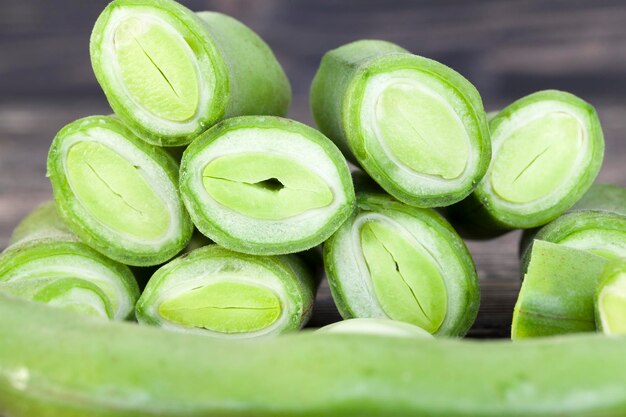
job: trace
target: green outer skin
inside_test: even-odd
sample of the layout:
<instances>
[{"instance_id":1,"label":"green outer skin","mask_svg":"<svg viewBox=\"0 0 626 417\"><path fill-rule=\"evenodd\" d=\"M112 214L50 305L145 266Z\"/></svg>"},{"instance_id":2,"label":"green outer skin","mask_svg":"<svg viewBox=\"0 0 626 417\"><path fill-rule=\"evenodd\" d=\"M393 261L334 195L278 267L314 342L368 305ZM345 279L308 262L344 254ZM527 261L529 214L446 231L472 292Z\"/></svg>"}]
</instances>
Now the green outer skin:
<instances>
[{"instance_id":1,"label":"green outer skin","mask_svg":"<svg viewBox=\"0 0 626 417\"><path fill-rule=\"evenodd\" d=\"M24 218L16 228L11 238L11 245L0 254L0 284L3 280L2 276L11 270L17 268L35 254L41 257L52 257L67 254L81 256L102 264L110 270L115 272L133 302L139 298L139 287L133 275L128 267L108 258L79 241L65 226L59 217L52 200L42 204ZM131 318L135 312L131 309L126 318Z\"/></svg>"},{"instance_id":2,"label":"green outer skin","mask_svg":"<svg viewBox=\"0 0 626 417\"><path fill-rule=\"evenodd\" d=\"M522 271L527 269L534 239L558 243L572 233L587 229L600 229L619 230L626 234L626 188L614 185L604 184L594 184L580 200L566 213L539 229L529 229L524 231L520 241L520 251Z\"/></svg>"},{"instance_id":3,"label":"green outer skin","mask_svg":"<svg viewBox=\"0 0 626 417\"><path fill-rule=\"evenodd\" d=\"M607 264L608 260L588 252L548 242L536 240L534 246L531 260L514 310L511 335L514 340L530 337L541 337L580 332L591 332L596 331L594 307L594 298L599 278Z\"/></svg>"},{"instance_id":4,"label":"green outer skin","mask_svg":"<svg viewBox=\"0 0 626 417\"><path fill-rule=\"evenodd\" d=\"M264 257L234 252L214 244L210 244L185 254L168 263L162 267L153 275L136 305L136 316L139 322L157 326L161 323L147 311L150 305L155 302L155 291L162 283L168 279L168 275L179 267L199 259L224 258L230 258L256 264L275 273L276 277L284 283L287 293L295 304L301 304L301 314L292 315L278 333L283 333L300 329L307 323L311 316L317 287L319 283L317 279L313 277L301 261L294 255ZM207 332L208 335L228 337L228 334L219 335L218 332Z\"/></svg>"},{"instance_id":5,"label":"green outer skin","mask_svg":"<svg viewBox=\"0 0 626 417\"><path fill-rule=\"evenodd\" d=\"M184 248L190 240L193 230L193 225L181 201L179 217L181 228L178 236L160 247L147 250L139 250L131 251L119 240L106 238L102 231L90 228L87 222L91 216L83 207L75 196L67 179L63 165L61 150L61 144L67 138L85 129L96 127L108 129L120 135L136 148L145 154L156 164L163 169L176 189L178 182L178 165L170 155L164 150L144 142L133 135L117 118L110 116L92 116L74 121L66 126L58 133L53 142L48 155L47 175L51 182L58 212L70 230L74 233L85 243L112 259L132 266L147 266L159 264L170 259ZM180 199L179 193L171 198Z\"/></svg>"},{"instance_id":6,"label":"green outer skin","mask_svg":"<svg viewBox=\"0 0 626 417\"><path fill-rule=\"evenodd\" d=\"M591 161L579 183L557 204L551 207L532 214L524 214L506 213L491 206L488 195L482 191L480 183L471 195L464 200L446 209L446 215L462 236L473 239L489 239L517 228L528 229L543 225L553 220L569 209L589 190L601 167L604 155L604 142L602 129L595 108L588 103L573 95L565 92L554 90L546 90L531 94L520 99L505 108L489 122L489 129L494 132L498 125L504 122L517 110L533 103L548 100L560 101L571 106L577 107L587 113L590 127L589 140L594 143ZM482 181L489 181L488 174Z\"/></svg>"},{"instance_id":7,"label":"green outer skin","mask_svg":"<svg viewBox=\"0 0 626 417\"><path fill-rule=\"evenodd\" d=\"M464 336L473 324L476 318L480 303L480 288L474 263L468 250L463 241L445 219L434 211L410 206L396 201L383 194L357 193L357 209L350 219L346 221L342 227L350 227L360 212L366 211L382 213L392 218L394 211L399 211L417 218L440 232L440 238L447 241L456 248L458 257L462 262L469 285L464 313L458 317L452 328L441 327L434 335L439 336ZM334 246L338 238L338 234L334 234L323 244L324 267L333 298L339 312L344 319L351 319L357 317L350 307L341 285L342 280L337 271L334 264Z\"/></svg>"},{"instance_id":8,"label":"green outer skin","mask_svg":"<svg viewBox=\"0 0 626 417\"><path fill-rule=\"evenodd\" d=\"M90 49L92 65L97 79L114 111L139 137L152 144L163 146L177 146L189 144L195 137L223 118L239 115L258 114L286 115L291 101L291 87L286 75L268 45L249 28L233 18L219 13L205 12L197 14L172 0L115 0L107 6L98 19L91 34ZM193 132L176 135L166 135L155 126L144 125L135 116L131 105L127 103L123 95L114 90L104 73L103 67L112 64L102 60L102 36L107 25L111 14L116 7L141 6L150 7L164 11L176 19L194 35L193 40L187 39L195 53L199 50L206 54L211 62L211 67L199 69L215 73L216 81L211 100L205 113L201 115L197 128Z\"/></svg>"},{"instance_id":9,"label":"green outer skin","mask_svg":"<svg viewBox=\"0 0 626 417\"><path fill-rule=\"evenodd\" d=\"M309 249L322 243L338 229L354 210L355 204L354 190L347 162L337 147L320 132L296 121L270 116L244 116L224 120L203 134L188 147L183 156L180 171L180 188L183 200L195 225L199 231L220 245L235 251L257 255L275 255L299 252ZM243 241L230 234L205 214L200 202L194 197L189 184L197 179L188 167L194 157L215 140L230 131L241 128L276 128L301 135L321 147L333 163L337 166L341 176L340 180L346 195L347 203L339 209L323 228L314 235L306 236L299 240L272 245Z\"/></svg>"},{"instance_id":10,"label":"green outer skin","mask_svg":"<svg viewBox=\"0 0 626 417\"><path fill-rule=\"evenodd\" d=\"M464 77L445 65L429 59L412 54L395 44L376 40L363 40L347 44L325 54L311 86L311 99L310 103L313 116L320 130L334 141L337 145L352 162L357 163L387 192L404 203L420 207L438 207L450 205L461 200L470 194L487 170L491 154L488 128L481 98L474 86ZM360 103L357 99L362 95L364 87L363 79L372 72L384 70L406 69L417 69L440 78L460 95L474 115L474 130L468 134L477 138L480 149L478 162L470 174L473 181L467 186L446 194L428 195L415 195L409 193L379 169L372 155L367 154L363 145L363 137L359 119Z\"/></svg>"},{"instance_id":11,"label":"green outer skin","mask_svg":"<svg viewBox=\"0 0 626 417\"><path fill-rule=\"evenodd\" d=\"M428 416L433 417L593 417L618 417L626 414L626 363L623 359L626 338L608 338L597 335L574 336L518 342L496 341L487 342L313 333L307 333L246 341L215 340L194 335L173 333L126 323L106 323L0 296L0 403L0 413L14 417L235 417L388 417Z\"/></svg>"},{"instance_id":12,"label":"green outer skin","mask_svg":"<svg viewBox=\"0 0 626 417\"><path fill-rule=\"evenodd\" d=\"M604 271L600 277L597 291L594 298L595 316L597 329L606 333L608 333L603 327L601 319L601 314L599 310L600 299L600 295L605 286L610 284L615 277L622 273L626 273L626 258L614 260L608 263ZM623 320L626 320L625 316Z\"/></svg>"}]
</instances>

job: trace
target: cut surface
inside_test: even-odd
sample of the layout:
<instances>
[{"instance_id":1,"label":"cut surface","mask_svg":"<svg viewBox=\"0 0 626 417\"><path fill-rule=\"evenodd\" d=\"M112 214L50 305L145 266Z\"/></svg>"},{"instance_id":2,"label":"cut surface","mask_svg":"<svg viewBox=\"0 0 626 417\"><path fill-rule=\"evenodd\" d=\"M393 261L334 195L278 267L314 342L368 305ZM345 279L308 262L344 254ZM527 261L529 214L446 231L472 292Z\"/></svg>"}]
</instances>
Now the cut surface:
<instances>
[{"instance_id":1,"label":"cut surface","mask_svg":"<svg viewBox=\"0 0 626 417\"><path fill-rule=\"evenodd\" d=\"M378 301L389 318L414 324L431 333L436 332L444 321L447 310L447 292L443 278L433 259L425 250L406 238L393 226L370 220L361 227L360 238L363 253Z\"/></svg>"},{"instance_id":2,"label":"cut surface","mask_svg":"<svg viewBox=\"0 0 626 417\"><path fill-rule=\"evenodd\" d=\"M417 173L440 177L444 179L455 179L462 175L468 162L469 154L469 139L463 123L450 105L435 93L421 86L417 82L407 79L394 82L385 88L377 99L375 112L376 122L383 140L394 156L405 165Z\"/></svg>"},{"instance_id":3,"label":"cut surface","mask_svg":"<svg viewBox=\"0 0 626 417\"><path fill-rule=\"evenodd\" d=\"M115 31L113 45L121 78L129 93L141 107L158 117L175 122L187 121L195 116L199 101L198 77L191 49L183 37L165 23L151 16L138 15L127 18L120 22Z\"/></svg>"},{"instance_id":4,"label":"cut surface","mask_svg":"<svg viewBox=\"0 0 626 417\"><path fill-rule=\"evenodd\" d=\"M69 149L66 162L66 169L68 181L78 200L100 223L122 234L145 240L155 240L165 235L169 228L171 220L168 209L145 179L141 173L141 167L136 166L105 145L94 142L78 142Z\"/></svg>"},{"instance_id":5,"label":"cut surface","mask_svg":"<svg viewBox=\"0 0 626 417\"><path fill-rule=\"evenodd\" d=\"M208 194L219 203L241 214L258 219L279 220L291 217L313 209L325 207L333 202L333 193L323 179L303 165L285 157L260 153L243 153L219 157L209 163L203 170L203 185Z\"/></svg>"},{"instance_id":6,"label":"cut surface","mask_svg":"<svg viewBox=\"0 0 626 417\"><path fill-rule=\"evenodd\" d=\"M282 315L282 308L280 300L276 294L270 289L248 283L222 281L197 288L167 300L160 304L159 313L164 319L183 326L201 328L224 333L242 333L258 331L270 326Z\"/></svg>"},{"instance_id":7,"label":"cut surface","mask_svg":"<svg viewBox=\"0 0 626 417\"><path fill-rule=\"evenodd\" d=\"M617 230L595 229L589 229L576 232L569 235L557 243L583 250L587 250L597 255L610 259L614 259L626 257L626 233Z\"/></svg>"},{"instance_id":8,"label":"cut surface","mask_svg":"<svg viewBox=\"0 0 626 417\"><path fill-rule=\"evenodd\" d=\"M626 273L621 273L611 279L609 283L602 288L599 298L599 304L598 309L604 333L626 335Z\"/></svg>"},{"instance_id":9,"label":"cut surface","mask_svg":"<svg viewBox=\"0 0 626 417\"><path fill-rule=\"evenodd\" d=\"M490 175L491 186L496 194L505 201L520 204L529 203L549 195L568 179L572 171L577 169L575 163L583 146L584 138L584 128L576 117L563 111L552 111L534 119L512 131L508 137L500 139L501 143L495 155Z\"/></svg>"}]
</instances>

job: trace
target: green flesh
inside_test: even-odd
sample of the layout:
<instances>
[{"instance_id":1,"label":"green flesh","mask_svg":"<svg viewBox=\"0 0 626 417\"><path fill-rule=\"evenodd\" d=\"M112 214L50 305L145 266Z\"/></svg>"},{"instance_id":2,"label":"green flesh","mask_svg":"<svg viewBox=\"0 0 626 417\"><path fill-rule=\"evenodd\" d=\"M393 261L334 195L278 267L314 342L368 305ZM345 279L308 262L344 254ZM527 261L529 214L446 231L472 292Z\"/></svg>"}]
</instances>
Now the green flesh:
<instances>
[{"instance_id":1,"label":"green flesh","mask_svg":"<svg viewBox=\"0 0 626 417\"><path fill-rule=\"evenodd\" d=\"M383 139L394 156L407 166L418 173L441 177L445 179L455 179L462 175L467 165L469 154L469 145L468 136L461 121L452 108L441 99L408 82L396 82L385 89L377 100L375 116Z\"/></svg>"},{"instance_id":2,"label":"green flesh","mask_svg":"<svg viewBox=\"0 0 626 417\"><path fill-rule=\"evenodd\" d=\"M582 145L583 131L580 122L573 116L565 112L553 111L533 120L517 129L508 137L504 139L492 163L491 176L491 185L495 193L504 200L513 203L521 204L533 202L551 193L567 180L572 170L576 169L575 163Z\"/></svg>"},{"instance_id":3,"label":"green flesh","mask_svg":"<svg viewBox=\"0 0 626 417\"><path fill-rule=\"evenodd\" d=\"M395 227L371 221L363 225L360 232L362 249L378 301L389 318L414 324L431 333L436 332L444 321L447 310L447 291L442 276L430 255L400 234Z\"/></svg>"},{"instance_id":4,"label":"green flesh","mask_svg":"<svg viewBox=\"0 0 626 417\"><path fill-rule=\"evenodd\" d=\"M599 299L599 311L604 332L610 334L617 334L626 335L626 273L622 273L611 279L611 283L602 289Z\"/></svg>"},{"instance_id":5,"label":"green flesh","mask_svg":"<svg viewBox=\"0 0 626 417\"><path fill-rule=\"evenodd\" d=\"M282 310L280 299L273 291L263 287L247 283L223 281L194 289L176 297L164 301L159 307L159 312L162 317L174 323L189 327L203 328L221 333L244 333L258 331L270 326L281 316Z\"/></svg>"},{"instance_id":6,"label":"green flesh","mask_svg":"<svg viewBox=\"0 0 626 417\"><path fill-rule=\"evenodd\" d=\"M107 146L94 142L79 142L71 147L67 156L66 167L68 180L77 198L87 210L101 223L117 232L144 240L156 240L167 233L170 223L170 216L167 208L141 174L141 168L132 164Z\"/></svg>"},{"instance_id":7,"label":"green flesh","mask_svg":"<svg viewBox=\"0 0 626 417\"><path fill-rule=\"evenodd\" d=\"M184 122L194 117L197 111L199 99L198 76L194 62L189 53L190 49L182 37L161 23L149 18L130 17L119 24L114 35L114 45L120 76L130 95L146 110L161 118L176 122Z\"/></svg>"},{"instance_id":8,"label":"green flesh","mask_svg":"<svg viewBox=\"0 0 626 417\"><path fill-rule=\"evenodd\" d=\"M589 229L576 232L569 235L565 238L558 242L566 246L589 251L597 255L610 259L614 259L626 257L626 234L622 232L613 230L607 230Z\"/></svg>"},{"instance_id":9,"label":"green flesh","mask_svg":"<svg viewBox=\"0 0 626 417\"><path fill-rule=\"evenodd\" d=\"M307 211L328 206L333 200L333 193L323 179L304 166L290 159L280 156L257 153L238 154L223 156L212 161L203 169L203 183L206 191L217 202L239 213L253 218L271 220L280 220L301 214Z\"/></svg>"}]
</instances>

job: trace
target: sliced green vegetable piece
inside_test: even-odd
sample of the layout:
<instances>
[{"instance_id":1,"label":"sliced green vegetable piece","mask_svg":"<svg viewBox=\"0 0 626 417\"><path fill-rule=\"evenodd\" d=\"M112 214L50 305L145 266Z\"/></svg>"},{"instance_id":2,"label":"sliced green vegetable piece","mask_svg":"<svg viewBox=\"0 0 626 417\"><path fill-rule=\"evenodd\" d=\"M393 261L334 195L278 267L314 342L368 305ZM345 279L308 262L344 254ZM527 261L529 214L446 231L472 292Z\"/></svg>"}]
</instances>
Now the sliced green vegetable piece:
<instances>
[{"instance_id":1,"label":"sliced green vegetable piece","mask_svg":"<svg viewBox=\"0 0 626 417\"><path fill-rule=\"evenodd\" d=\"M193 226L180 198L178 187L178 166L171 156L162 149L154 147L138 139L116 117L104 116L94 116L72 122L60 131L53 142L48 157L48 172L59 213L71 230L87 244L110 258L133 266L146 266L160 264L173 257L185 247L191 236Z\"/></svg>"},{"instance_id":2,"label":"sliced green vegetable piece","mask_svg":"<svg viewBox=\"0 0 626 417\"><path fill-rule=\"evenodd\" d=\"M480 95L469 81L451 69L437 62L412 54L396 45L384 41L365 40L351 43L326 53L315 77L311 91L311 108L318 127L336 143L354 162L359 164L383 189L399 200L418 207L433 207L450 205L466 197L486 172L491 153L487 122Z\"/></svg>"},{"instance_id":3,"label":"sliced green vegetable piece","mask_svg":"<svg viewBox=\"0 0 626 417\"><path fill-rule=\"evenodd\" d=\"M624 358L626 339L582 335L517 342L456 340L315 332L307 332L275 338L264 338L251 343L229 340L215 340L187 334L179 334L131 324L100 322L0 296L0 413L16 417L48 416L143 417L166 415L170 417L252 415L256 417L296 416L444 416L448 417L489 416L622 416L626 411L626 362Z\"/></svg>"},{"instance_id":4,"label":"sliced green vegetable piece","mask_svg":"<svg viewBox=\"0 0 626 417\"><path fill-rule=\"evenodd\" d=\"M103 11L95 25L91 38L91 59L94 72L114 112L141 138L153 144L165 146L187 145L199 134L223 118L249 114L285 115L292 97L289 81L268 45L246 26L231 17L211 12L195 13L172 0L115 0Z\"/></svg>"},{"instance_id":5,"label":"sliced green vegetable piece","mask_svg":"<svg viewBox=\"0 0 626 417\"><path fill-rule=\"evenodd\" d=\"M197 288L178 296L164 301L159 307L159 312L163 318L171 322L189 327L199 327L223 333L239 333L254 332L266 328L275 322L281 316L281 304L279 298L271 290L255 285L232 282L219 282Z\"/></svg>"},{"instance_id":6,"label":"sliced green vegetable piece","mask_svg":"<svg viewBox=\"0 0 626 417\"><path fill-rule=\"evenodd\" d=\"M543 240L583 250L587 250L595 254L610 259L626 257L626 188L614 185L602 184L594 184L584 196L565 214L539 229L525 231L521 239L520 248L523 270L526 270L531 252L533 239Z\"/></svg>"},{"instance_id":7,"label":"sliced green vegetable piece","mask_svg":"<svg viewBox=\"0 0 626 417\"><path fill-rule=\"evenodd\" d=\"M208 245L177 258L159 269L149 281L136 307L138 322L160 326L164 328L219 337L237 337L244 338L278 334L299 329L307 322L310 316L317 283L296 257L261 257L233 252L215 245Z\"/></svg>"},{"instance_id":8,"label":"sliced green vegetable piece","mask_svg":"<svg viewBox=\"0 0 626 417\"><path fill-rule=\"evenodd\" d=\"M458 204L447 209L447 215L462 234L471 238L489 238L516 228L526 229L544 225L562 214L576 203L591 186L599 171L604 155L604 139L598 115L592 105L571 94L551 89L531 94L516 101L504 109L489 122L493 152L492 162L488 171L471 196Z\"/></svg>"},{"instance_id":9,"label":"sliced green vegetable piece","mask_svg":"<svg viewBox=\"0 0 626 417\"><path fill-rule=\"evenodd\" d=\"M272 255L299 252L322 243L348 218L354 208L354 191L347 162L333 143L318 131L297 122L282 118L263 116L247 116L228 119L218 124L203 134L185 151L181 164L180 186L184 202L198 230L220 245L239 252L261 255Z\"/></svg>"},{"instance_id":10,"label":"sliced green vegetable piece","mask_svg":"<svg viewBox=\"0 0 626 417\"><path fill-rule=\"evenodd\" d=\"M318 332L344 334L377 335L387 337L401 337L432 338L432 334L418 326L399 321L384 319L358 318L341 321L327 325L319 329Z\"/></svg>"},{"instance_id":11,"label":"sliced green vegetable piece","mask_svg":"<svg viewBox=\"0 0 626 417\"><path fill-rule=\"evenodd\" d=\"M417 325L434 334L445 320L447 308L447 295L444 281L433 259L420 248L418 243L405 239L399 231L380 222L370 221L361 227L360 235L363 253L376 294L381 306L390 318Z\"/></svg>"},{"instance_id":12,"label":"sliced green vegetable piece","mask_svg":"<svg viewBox=\"0 0 626 417\"><path fill-rule=\"evenodd\" d=\"M609 335L626 335L626 258L622 258L611 261L600 278L597 293L595 298L596 314L596 321L598 329Z\"/></svg>"},{"instance_id":13,"label":"sliced green vegetable piece","mask_svg":"<svg viewBox=\"0 0 626 417\"><path fill-rule=\"evenodd\" d=\"M358 211L324 244L324 263L332 294L339 311L344 318L375 318L396 320L417 325L432 334L457 336L464 335L471 326L476 316L480 298L477 278L473 262L463 242L446 221L432 210L415 208L399 202L383 194L369 193L358 193Z\"/></svg>"},{"instance_id":14,"label":"sliced green vegetable piece","mask_svg":"<svg viewBox=\"0 0 626 417\"><path fill-rule=\"evenodd\" d=\"M134 310L134 305L139 296L139 288L133 276L128 268L107 258L80 242L65 227L56 213L54 203L50 201L40 206L26 217L17 227L12 238L12 243L0 256L0 292L25 299L100 318L121 320L129 318Z\"/></svg>"},{"instance_id":15,"label":"sliced green vegetable piece","mask_svg":"<svg viewBox=\"0 0 626 417\"><path fill-rule=\"evenodd\" d=\"M536 240L533 245L531 258L514 311L511 336L515 340L527 338L580 332L595 331L594 299L599 278L607 264L607 260L591 253L548 242Z\"/></svg>"},{"instance_id":16,"label":"sliced green vegetable piece","mask_svg":"<svg viewBox=\"0 0 626 417\"><path fill-rule=\"evenodd\" d=\"M203 183L207 193L219 203L249 217L260 219L279 220L294 216L313 209L325 207L333 202L333 194L322 178L303 165L286 157L257 153L246 153L219 157L211 162L203 169Z\"/></svg>"}]
</instances>

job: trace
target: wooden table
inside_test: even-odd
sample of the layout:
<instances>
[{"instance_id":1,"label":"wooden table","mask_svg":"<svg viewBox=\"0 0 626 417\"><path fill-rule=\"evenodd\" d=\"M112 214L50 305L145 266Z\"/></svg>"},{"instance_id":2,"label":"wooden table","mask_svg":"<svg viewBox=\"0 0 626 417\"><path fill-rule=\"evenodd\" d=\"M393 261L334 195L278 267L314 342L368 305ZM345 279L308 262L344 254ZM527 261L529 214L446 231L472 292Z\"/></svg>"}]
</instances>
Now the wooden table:
<instances>
[{"instance_id":1,"label":"wooden table","mask_svg":"<svg viewBox=\"0 0 626 417\"><path fill-rule=\"evenodd\" d=\"M362 38L379 38L396 42L416 53L441 61L465 75L478 87L488 110L500 108L518 97L540 89L557 88L580 95L597 107L604 125L606 140L606 159L598 181L626 185L626 5L622 0L604 1L491 1L329 0L224 0L212 1L188 0L183 3L195 10L211 9L231 14L252 27L272 46L291 79L294 93L291 118L313 124L308 109L308 88L323 52L346 42ZM45 177L46 153L53 136L63 125L79 117L111 112L90 69L88 42L91 26L107 1L55 0L3 0L0 4L0 248L6 246L11 231L20 218L35 205L51 196L50 187ZM515 231L492 242L467 242L476 262L482 285L482 307L471 335L477 337L508 337L512 311L519 287L517 248L519 234ZM311 324L317 326L339 319L327 289L323 284Z\"/></svg>"}]
</instances>

